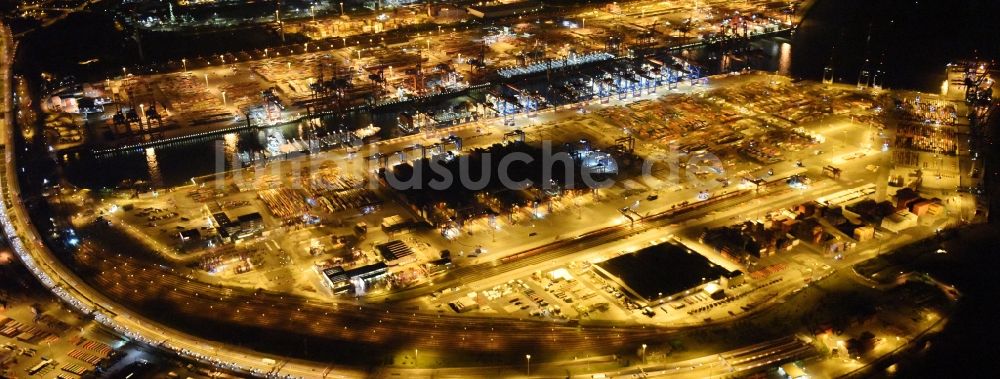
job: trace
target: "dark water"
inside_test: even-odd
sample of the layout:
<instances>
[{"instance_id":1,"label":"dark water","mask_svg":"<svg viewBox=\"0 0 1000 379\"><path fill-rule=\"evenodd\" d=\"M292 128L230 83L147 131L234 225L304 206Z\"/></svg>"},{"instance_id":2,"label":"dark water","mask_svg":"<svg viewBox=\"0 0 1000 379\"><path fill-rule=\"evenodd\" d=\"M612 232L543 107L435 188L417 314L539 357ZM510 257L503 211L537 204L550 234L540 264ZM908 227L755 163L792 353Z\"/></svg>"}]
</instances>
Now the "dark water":
<instances>
[{"instance_id":1,"label":"dark water","mask_svg":"<svg viewBox=\"0 0 1000 379\"><path fill-rule=\"evenodd\" d=\"M821 79L824 66L831 65L839 82L856 83L859 71L867 58L872 64L871 69L881 68L886 74L886 87L938 92L944 77L943 65L957 59L981 59L995 61L1000 55L1000 2L988 0L963 0L959 1L925 0L914 1L818 0L793 39L792 74L799 77ZM970 377L995 377L995 365L1000 356L995 342L1000 335L995 319L997 284L995 271L1000 255L996 254L1000 226L993 222L985 226L962 232L955 244L956 255L962 255L953 265L926 270L956 285L964 296L945 330L932 338L928 348L899 362L899 372L893 377L883 371L869 373L872 377L925 378ZM988 166L999 163L995 146L989 145L986 152ZM998 122L994 118L989 134L996 136ZM1000 193L996 188L990 188L989 196L995 199ZM990 208L993 215L1000 211L995 200Z\"/></svg>"},{"instance_id":2,"label":"dark water","mask_svg":"<svg viewBox=\"0 0 1000 379\"><path fill-rule=\"evenodd\" d=\"M902 88L937 92L943 79L945 63L955 59L993 57L1000 56L1000 39L994 37L1000 29L1000 2L975 0L967 1L932 0L910 1L818 0L796 33L789 38L780 37L756 42L745 52L733 55L717 49L686 52L688 56L704 65L711 73L748 67L817 80L821 78L824 66L832 66L838 82L857 82L859 72L867 59L869 70L879 69L885 72L885 85L890 88ZM136 152L101 159L85 156L69 160L64 170L73 182L86 187L112 186L126 179L150 180L149 152ZM212 173L215 167L215 154L220 137L154 149L158 169L153 180L165 185L181 183L193 177ZM344 123L351 128L371 123L383 128L382 137L392 137L397 113L388 112L374 115L355 115ZM234 142L230 136L229 144L239 150L258 148L263 143L265 134L257 131L238 134ZM129 41L112 41L98 42L97 52L126 47ZM300 138L298 126L287 126L280 129L285 138ZM42 62L62 60L66 57L49 57ZM95 54L78 52L81 58ZM338 121L331 124L334 129L340 127Z\"/></svg>"},{"instance_id":3,"label":"dark water","mask_svg":"<svg viewBox=\"0 0 1000 379\"><path fill-rule=\"evenodd\" d=\"M101 11L72 14L47 28L34 31L27 34L20 40L17 52L18 56L15 65L18 72L28 75L43 72L54 74L58 76L73 76L79 79L101 80L107 77L105 73L138 62L138 52L134 41L126 34L119 30L124 30L113 14Z\"/></svg>"},{"instance_id":4,"label":"dark water","mask_svg":"<svg viewBox=\"0 0 1000 379\"><path fill-rule=\"evenodd\" d=\"M953 60L978 58L992 60L1000 56L1000 40L996 37L1000 29L1000 2L993 0L963 0L957 1L935 0L817 0L793 38L792 75L820 80L824 66L831 65L838 81L856 83L859 71L866 59L870 61L872 70L881 67L886 74L885 85L890 88L901 88L937 92L944 77L944 65Z\"/></svg>"},{"instance_id":5,"label":"dark water","mask_svg":"<svg viewBox=\"0 0 1000 379\"><path fill-rule=\"evenodd\" d=\"M870 61L870 69L880 68L886 73L885 86L936 92L943 77L943 65L955 59L972 58L994 59L1000 55L1000 2L985 0L928 0L912 1L884 0L818 0L797 33L791 39L777 39L755 43L755 52L741 60L713 51L692 52L699 61L716 70L746 64L758 69L786 72L797 77L819 80L825 66L832 66L839 81L855 82L866 59ZM1000 229L994 224L967 234L962 242L969 256L954 267L941 268L955 274L944 280L954 280L965 296L952 322L927 353L901 365L901 377L993 377L992 369L998 358L996 314L996 294L998 289L994 271L1000 257L996 252ZM61 27L68 37L50 48L33 50L29 61L43 69L58 69L59 63L74 59L84 60L97 55L119 60L115 52L122 49L128 55L129 41L103 38L109 24L79 24ZM145 152L100 159L85 157L66 163L66 173L76 183L90 187L111 185L128 178L149 179L150 171ZM215 139L154 149L160 177L164 184L181 183L194 176L210 173L214 168ZM264 138L257 131L220 139L239 149L260 146ZM360 115L352 123L363 125L371 122L380 126L391 126L395 116L385 114L375 117ZM297 137L298 130L295 126L281 128L286 137Z\"/></svg>"},{"instance_id":6,"label":"dark water","mask_svg":"<svg viewBox=\"0 0 1000 379\"><path fill-rule=\"evenodd\" d=\"M170 186L186 182L192 178L214 173L217 166L217 156L221 151L232 157L232 151L260 150L266 142L266 136L279 132L286 140L302 138L309 130L304 130L298 125L286 125L262 130L257 130L207 138L158 147L151 150L138 150L98 157L85 153L69 155L63 165L63 171L68 179L76 185L91 188L112 187L126 181L137 180L148 181L156 185ZM747 67L789 74L791 65L791 42L786 37L753 42L751 53L732 54L721 50L692 51L684 53L691 59L700 62L710 74ZM322 135L336 129L354 129L371 124L381 128L379 138L391 138L401 134L396 125L398 115L402 112L412 111L412 107L430 107L436 109L444 109L468 98L463 96L423 105L381 110L374 113L360 112L348 115L346 119L324 119L325 127L315 131ZM481 93L472 90L471 97L482 99ZM227 161L227 167L231 167L232 162ZM151 170L153 161L157 168Z\"/></svg>"},{"instance_id":7,"label":"dark water","mask_svg":"<svg viewBox=\"0 0 1000 379\"><path fill-rule=\"evenodd\" d=\"M276 133L283 135L286 139L299 138L309 133L310 129L303 129L298 125L289 124L260 130L251 130L178 143L166 146L106 155L96 157L88 153L69 156L63 165L65 175L72 183L90 188L111 187L127 180L151 181L159 185L169 186L186 182L195 177L211 174L216 170L218 154L225 154L225 167L234 167L239 164L230 160L234 152L262 149L266 144L267 136ZM345 119L325 119L324 122L328 127L313 131L321 135L334 130L364 126L371 124L381 128L380 137L388 138L395 127L397 112L373 114L366 113L354 113L347 115ZM155 161L158 170L150 170L150 161Z\"/></svg>"}]
</instances>

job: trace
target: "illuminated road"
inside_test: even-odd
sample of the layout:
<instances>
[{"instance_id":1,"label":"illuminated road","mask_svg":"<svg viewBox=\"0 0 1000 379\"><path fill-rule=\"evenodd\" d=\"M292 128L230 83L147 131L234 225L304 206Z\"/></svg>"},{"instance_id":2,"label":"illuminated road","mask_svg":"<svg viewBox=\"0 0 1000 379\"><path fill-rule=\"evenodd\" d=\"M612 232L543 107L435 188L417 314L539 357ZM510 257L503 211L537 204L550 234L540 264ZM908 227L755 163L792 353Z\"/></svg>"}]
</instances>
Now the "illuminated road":
<instances>
[{"instance_id":1,"label":"illuminated road","mask_svg":"<svg viewBox=\"0 0 1000 379\"><path fill-rule=\"evenodd\" d=\"M575 328L536 321L522 321L507 319L445 317L422 313L410 313L309 301L266 292L254 293L234 290L193 281L156 266L135 267L134 259L106 253L91 254L93 246L85 244L80 262L103 269L93 280L95 285L106 289L109 296L138 307L156 303L177 310L176 315L205 315L206 320L217 320L226 325L258 326L264 329L318 336L330 340L353 344L356 348L387 349L410 346L428 350L477 351L518 354L524 351L535 351L539 354L563 349L575 351L599 351L616 350L627 344L648 338L655 334L653 330L600 327Z\"/></svg>"},{"instance_id":2,"label":"illuminated road","mask_svg":"<svg viewBox=\"0 0 1000 379\"><path fill-rule=\"evenodd\" d=\"M197 334L216 332L216 337L238 336L241 331L257 328L278 332L292 341L308 335L335 346L352 346L350 351L371 354L383 351L406 351L416 348L423 350L488 354L499 357L516 357L529 351L541 358L555 358L561 353L613 354L644 343L651 343L677 329L634 326L569 326L550 322L507 319L447 316L315 301L269 292L254 292L211 285L187 278L170 269L119 254L128 247L117 246L110 252L92 242L84 242L74 265L84 271L94 287L103 288L108 296L124 303L129 309L168 310L178 323L205 326ZM476 273L475 269L458 276L474 280L525 267L601 244L621 238L625 234L637 233L636 229L611 228L609 232L573 239L568 245L500 266L496 272ZM720 204L745 201L743 192L728 200L720 200ZM796 197L774 196L773 202L794 202ZM676 221L664 215L663 222ZM833 182L828 180L824 188L832 187ZM711 205L702 211L724 205Z\"/></svg>"},{"instance_id":3,"label":"illuminated road","mask_svg":"<svg viewBox=\"0 0 1000 379\"><path fill-rule=\"evenodd\" d=\"M351 347L350 352L369 353L417 348L435 351L487 353L509 357L531 353L543 359L570 352L614 353L648 343L659 342L674 329L649 327L571 326L539 321L465 317L448 317L316 302L266 292L254 293L195 282L173 271L130 257L100 251L103 247L85 242L78 259L84 270L94 270L85 283L44 245L20 199L12 141L12 129L6 122L12 119L10 32L5 29L1 38L5 120L0 128L3 135L4 173L0 177L5 203L0 209L0 219L15 251L30 270L61 299L126 336L197 359L215 362L229 369L261 375L272 372L299 377L365 377L369 374L352 368L283 359L225 345L162 326L128 309L168 309L184 318L181 323L196 324L226 335L228 326L272 330L292 336L322 336L325 340ZM447 286L474 282L562 257L648 230L704 215L712 210L747 202L754 195L745 190L705 203L648 217L633 228L626 225L605 228L528 251L502 265L492 263L463 267L448 274L444 284L405 292L395 296L407 298ZM649 374L686 371L683 375L701 377L745 370L780 359L798 357L808 352L793 341L782 342L650 368Z\"/></svg>"},{"instance_id":4,"label":"illuminated road","mask_svg":"<svg viewBox=\"0 0 1000 379\"><path fill-rule=\"evenodd\" d=\"M389 346L437 350L518 354L532 352L541 358L552 352L615 352L644 343L651 343L668 333L670 329L598 327L575 327L532 321L446 317L358 308L302 301L298 304L280 294L260 293L245 293L192 281L169 270L112 254L102 254L103 260L86 253L100 248L85 243L79 259L99 271L90 280L106 290L108 295L129 305L147 305L151 301L178 310L177 314L202 315L236 325L261 326L289 333L324 335L327 339L356 345L360 351L375 351ZM280 374L318 378L328 367L298 361L288 362L215 343L163 327L129 311L87 285L55 258L29 223L26 210L20 201L8 201L1 218L15 250L28 267L58 296L99 321L135 339L196 358L217 362L227 368L259 374L266 373L280 365ZM3 179L4 195L11 199L18 199L16 177L10 168L14 162L12 150L4 149L7 162ZM365 374L346 368L338 368L331 373L344 377L359 377ZM598 235L608 238L634 232L629 230L613 229ZM522 262L545 259L547 255L535 255ZM10 129L4 124L4 133L9 145ZM468 274L471 279L488 274ZM592 236L587 236L584 242L591 243Z\"/></svg>"},{"instance_id":5,"label":"illuminated road","mask_svg":"<svg viewBox=\"0 0 1000 379\"><path fill-rule=\"evenodd\" d=\"M81 3L76 8L53 8L62 13L56 17L46 18L42 24L27 30L21 32L16 36L19 38L36 30L44 28L54 24L57 22L62 20L74 13L82 11L89 6L98 2L100 0L88 0Z\"/></svg>"},{"instance_id":6,"label":"illuminated road","mask_svg":"<svg viewBox=\"0 0 1000 379\"><path fill-rule=\"evenodd\" d=\"M720 353L669 363L659 363L653 362L643 363L631 368L611 371L593 370L587 368L588 364L582 361L572 365L559 366L564 370L571 373L576 377L589 377L620 378L652 378L656 377L689 378L730 377L745 375L753 372L761 367L771 365L777 362L809 358L817 353L813 347L794 337L787 337L759 343ZM404 376L408 378L459 378L468 377L468 373L460 369L408 370L404 371L390 369L382 376ZM546 365L537 365L540 369Z\"/></svg>"},{"instance_id":7,"label":"illuminated road","mask_svg":"<svg viewBox=\"0 0 1000 379\"><path fill-rule=\"evenodd\" d=\"M42 244L38 232L30 222L20 197L15 173L11 168L15 167L14 154L8 147L12 145L13 131L8 122L13 119L13 100L10 95L13 82L11 68L14 47L10 29L0 24L0 70L2 78L4 118L0 124L0 132L3 136L2 150L5 161L0 181L5 206L0 207L0 221L14 251L25 265L41 282L66 303L125 336L181 354L190 358L210 362L231 370L262 376L280 364L281 374L299 377L366 377L363 373L347 368L332 369L327 365L295 361L281 361L280 357L268 356L224 346L217 346L212 342L156 325L118 306L85 284L68 269L59 262L48 248Z\"/></svg>"},{"instance_id":8,"label":"illuminated road","mask_svg":"<svg viewBox=\"0 0 1000 379\"><path fill-rule=\"evenodd\" d=\"M102 248L86 242L78 255L81 265L95 271L89 278L92 285L105 289L107 297L85 284L57 260L40 241L37 231L28 223L12 224L9 220L27 220L27 214L21 203L14 201L3 212L4 225L17 252L36 275L60 297L125 335L168 349L206 360L225 362L234 369L266 373L277 363L282 374L311 377L320 375L327 368L303 362L266 361L258 354L235 349L165 328L127 310L160 307L185 318L184 323L205 323L204 328L218 328L217 332L230 333L225 327L255 327L296 335L323 336L326 340L352 346L355 352L370 353L384 350L421 348L427 351L486 352L500 356L516 356L528 351L541 358L560 352L614 353L646 343L655 343L672 329L647 327L565 326L537 321L439 316L314 302L265 292L255 294L192 281L170 270L136 259L108 253L91 254ZM597 231L574 240L564 241L526 257L490 270L467 269L452 275L456 280L473 281L548 260L638 232L639 228L659 226L678 220L672 218L692 211L686 209L648 218L635 229L616 227ZM700 209L698 213L732 202L747 202L749 194L741 192ZM6 169L4 194L16 199L17 185L11 171ZM337 368L336 374L349 377L365 375L346 368ZM9 165L13 162L12 152L4 149ZM125 304L118 307L109 297Z\"/></svg>"},{"instance_id":9,"label":"illuminated road","mask_svg":"<svg viewBox=\"0 0 1000 379\"><path fill-rule=\"evenodd\" d=\"M428 350L511 353L533 352L542 358L549 352L610 352L652 341L657 336L663 336L666 330L649 328L573 327L530 321L460 318L339 307L335 304L293 303L292 299L269 293L244 293L191 281L168 270L152 265L136 267L142 263L106 253L107 260L95 261L86 251L97 248L88 244L82 248L81 260L92 265L100 271L90 279L106 290L108 295L129 305L141 305L152 299L183 314L209 316L242 325L271 327L291 333L318 334L332 340L358 345L360 349L384 349L388 346L421 347ZM299 361L285 361L276 356L267 356L213 342L164 327L132 312L86 284L60 261L42 242L37 230L29 223L28 213L20 199L12 150L5 147L12 145L12 130L5 122L2 126L5 139L4 152L6 163L2 180L6 206L0 208L0 219L15 251L30 270L61 299L125 336L197 359L213 362L228 369L262 375L278 368L280 374L304 377L364 377L364 373L345 367L330 368L326 365ZM9 32L4 31L4 88L11 88ZM5 95L6 120L11 120L12 99Z\"/></svg>"},{"instance_id":10,"label":"illuminated road","mask_svg":"<svg viewBox=\"0 0 1000 379\"><path fill-rule=\"evenodd\" d=\"M751 190L733 192L702 203L697 203L649 216L638 222L634 226L627 224L607 227L589 232L575 237L561 240L502 259L503 265L490 262L457 268L435 282L434 285L391 293L370 296L366 299L373 302L394 301L412 298L450 287L468 284L577 253L593 247L620 240L645 231L683 222L703 215L711 211L722 209L754 199L755 195ZM789 191L785 188L757 195L764 196Z\"/></svg>"},{"instance_id":11,"label":"illuminated road","mask_svg":"<svg viewBox=\"0 0 1000 379\"><path fill-rule=\"evenodd\" d=\"M689 360L661 365L650 365L634 369L605 373L607 378L624 378L641 377L645 378L666 377L703 378L737 376L751 372L762 367L789 360L806 358L816 353L813 347L793 337L788 337L780 339L773 340L722 353Z\"/></svg>"}]
</instances>

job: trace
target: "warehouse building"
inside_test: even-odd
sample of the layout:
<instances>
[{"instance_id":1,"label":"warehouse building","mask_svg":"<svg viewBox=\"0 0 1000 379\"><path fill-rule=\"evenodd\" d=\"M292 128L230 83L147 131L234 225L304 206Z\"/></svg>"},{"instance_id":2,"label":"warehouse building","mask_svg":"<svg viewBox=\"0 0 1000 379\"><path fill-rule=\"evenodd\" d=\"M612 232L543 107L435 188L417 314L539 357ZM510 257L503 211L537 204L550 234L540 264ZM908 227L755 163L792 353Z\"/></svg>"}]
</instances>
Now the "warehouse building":
<instances>
[{"instance_id":1,"label":"warehouse building","mask_svg":"<svg viewBox=\"0 0 1000 379\"><path fill-rule=\"evenodd\" d=\"M387 266L383 261L375 264L358 267L352 269L346 270L341 266L330 267L322 270L322 275L328 285L334 294L341 294L352 292L357 295L364 294L370 286L378 280L385 278L389 274Z\"/></svg>"},{"instance_id":2,"label":"warehouse building","mask_svg":"<svg viewBox=\"0 0 1000 379\"><path fill-rule=\"evenodd\" d=\"M709 296L717 297L723 296L724 285L718 284L736 276L738 272L733 273L711 262L703 256L681 245L665 243L645 248L634 253L624 254L591 266L596 274L614 284L641 302L649 304L662 300L668 300L701 290L710 290Z\"/></svg>"}]
</instances>

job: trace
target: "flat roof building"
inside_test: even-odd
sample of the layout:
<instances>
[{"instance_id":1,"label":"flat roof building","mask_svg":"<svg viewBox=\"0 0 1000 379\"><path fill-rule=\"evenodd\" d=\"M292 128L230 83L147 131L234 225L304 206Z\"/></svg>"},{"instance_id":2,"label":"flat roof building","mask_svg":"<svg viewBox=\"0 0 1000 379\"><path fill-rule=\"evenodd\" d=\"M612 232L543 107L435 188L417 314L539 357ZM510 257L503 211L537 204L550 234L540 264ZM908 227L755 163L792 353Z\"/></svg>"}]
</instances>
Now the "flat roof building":
<instances>
[{"instance_id":1,"label":"flat roof building","mask_svg":"<svg viewBox=\"0 0 1000 379\"><path fill-rule=\"evenodd\" d=\"M793 362L794 363L787 363L779 367L778 372L782 377L790 379L805 379L809 377L801 367L797 364Z\"/></svg>"},{"instance_id":2,"label":"flat roof building","mask_svg":"<svg viewBox=\"0 0 1000 379\"><path fill-rule=\"evenodd\" d=\"M222 238L229 239L235 242L251 237L259 235L264 231L264 223L262 215L258 212L254 212L238 216L235 221L229 218L227 214L223 212L219 212L212 215L218 225L219 234Z\"/></svg>"},{"instance_id":3,"label":"flat roof building","mask_svg":"<svg viewBox=\"0 0 1000 379\"><path fill-rule=\"evenodd\" d=\"M400 265L414 262L416 257L413 250L405 243L399 240L395 240L375 246L376 249L388 265Z\"/></svg>"},{"instance_id":4,"label":"flat roof building","mask_svg":"<svg viewBox=\"0 0 1000 379\"><path fill-rule=\"evenodd\" d=\"M322 270L322 274L328 285L335 294L345 293L352 290L357 294L361 294L365 292L368 286L377 280L383 278L388 275L388 266L385 262L380 262L375 264L358 267L352 269L346 270L341 266L335 266Z\"/></svg>"},{"instance_id":5,"label":"flat roof building","mask_svg":"<svg viewBox=\"0 0 1000 379\"><path fill-rule=\"evenodd\" d=\"M443 273L448 270L452 267L452 263L450 258L442 258L440 259L431 261L424 264L423 266L428 275L431 276Z\"/></svg>"},{"instance_id":6,"label":"flat roof building","mask_svg":"<svg viewBox=\"0 0 1000 379\"><path fill-rule=\"evenodd\" d=\"M350 282L349 278L345 273L345 271L342 266L334 266L322 270L322 274L327 284L331 289L334 294L340 294L345 293L353 289L353 286Z\"/></svg>"},{"instance_id":7,"label":"flat roof building","mask_svg":"<svg viewBox=\"0 0 1000 379\"><path fill-rule=\"evenodd\" d=\"M729 271L712 263L705 257L681 245L666 243L642 249L636 252L622 255L591 266L597 274L614 283L638 299L650 303L696 288L730 275Z\"/></svg>"}]
</instances>

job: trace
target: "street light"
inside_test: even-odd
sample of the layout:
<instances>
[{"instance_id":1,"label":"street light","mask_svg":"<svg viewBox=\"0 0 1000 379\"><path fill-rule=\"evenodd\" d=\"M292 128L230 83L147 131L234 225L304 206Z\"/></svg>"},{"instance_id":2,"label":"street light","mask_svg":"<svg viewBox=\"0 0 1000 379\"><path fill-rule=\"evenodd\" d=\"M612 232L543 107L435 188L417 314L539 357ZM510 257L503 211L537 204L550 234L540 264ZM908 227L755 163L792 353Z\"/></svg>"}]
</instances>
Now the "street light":
<instances>
[{"instance_id":1,"label":"street light","mask_svg":"<svg viewBox=\"0 0 1000 379\"><path fill-rule=\"evenodd\" d=\"M526 357L526 362L527 362L526 366L527 376L530 376L530 362L531 356L532 355L528 354L524 357Z\"/></svg>"},{"instance_id":2,"label":"street light","mask_svg":"<svg viewBox=\"0 0 1000 379\"><path fill-rule=\"evenodd\" d=\"M182 63L184 72L187 72L186 62L186 58L182 58Z\"/></svg>"},{"instance_id":3,"label":"street light","mask_svg":"<svg viewBox=\"0 0 1000 379\"><path fill-rule=\"evenodd\" d=\"M344 11L343 2L341 2L339 3L340 7L340 15L342 16L344 15Z\"/></svg>"},{"instance_id":4,"label":"street light","mask_svg":"<svg viewBox=\"0 0 1000 379\"><path fill-rule=\"evenodd\" d=\"M221 91L222 99L223 101L223 105L226 106L227 104L226 95L226 91Z\"/></svg>"},{"instance_id":5,"label":"street light","mask_svg":"<svg viewBox=\"0 0 1000 379\"><path fill-rule=\"evenodd\" d=\"M418 349L415 349L414 366L414 367L418 367L418 363L419 351Z\"/></svg>"},{"instance_id":6,"label":"street light","mask_svg":"<svg viewBox=\"0 0 1000 379\"><path fill-rule=\"evenodd\" d=\"M646 353L647 343L646 345L645 343L641 345L642 349L642 361L644 365L646 362Z\"/></svg>"}]
</instances>

